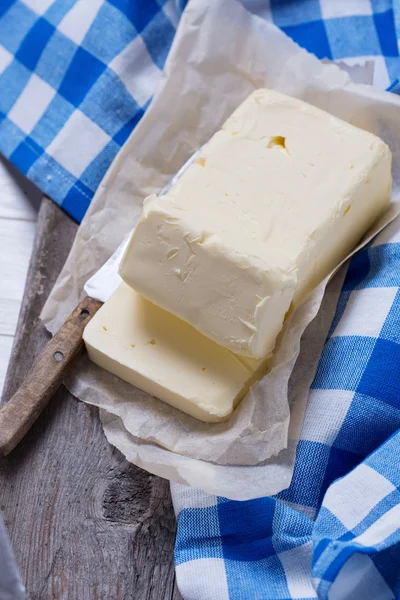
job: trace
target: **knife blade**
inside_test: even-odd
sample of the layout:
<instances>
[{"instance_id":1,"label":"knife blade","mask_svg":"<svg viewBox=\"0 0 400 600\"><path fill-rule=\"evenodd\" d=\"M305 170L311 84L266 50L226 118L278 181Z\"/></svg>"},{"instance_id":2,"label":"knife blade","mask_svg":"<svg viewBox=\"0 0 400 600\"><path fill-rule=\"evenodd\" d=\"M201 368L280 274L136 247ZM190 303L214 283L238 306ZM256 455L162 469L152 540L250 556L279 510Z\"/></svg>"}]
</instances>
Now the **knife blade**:
<instances>
[{"instance_id":1,"label":"knife blade","mask_svg":"<svg viewBox=\"0 0 400 600\"><path fill-rule=\"evenodd\" d=\"M110 257L98 271L88 279L84 286L84 290L88 297L94 298L104 303L116 290L122 282L122 280L118 273L120 263L127 247L131 236L135 228L133 228ZM166 194L175 184L186 170L195 160L201 152L204 146L198 149L180 169L162 190L159 194L161 196Z\"/></svg>"}]
</instances>

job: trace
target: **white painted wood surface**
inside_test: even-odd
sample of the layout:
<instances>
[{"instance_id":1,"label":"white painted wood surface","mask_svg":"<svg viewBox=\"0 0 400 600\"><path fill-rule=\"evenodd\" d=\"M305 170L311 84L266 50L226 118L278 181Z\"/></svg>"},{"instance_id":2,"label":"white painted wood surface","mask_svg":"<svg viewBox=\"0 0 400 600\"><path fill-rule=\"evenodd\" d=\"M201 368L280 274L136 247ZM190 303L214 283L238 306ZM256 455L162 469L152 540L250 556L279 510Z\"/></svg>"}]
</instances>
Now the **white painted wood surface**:
<instances>
[{"instance_id":1,"label":"white painted wood surface","mask_svg":"<svg viewBox=\"0 0 400 600\"><path fill-rule=\"evenodd\" d=\"M41 196L40 191L16 171L11 165L0 159L0 396L2 391L10 355L19 312L24 289L26 276L34 239L35 227Z\"/></svg>"}]
</instances>

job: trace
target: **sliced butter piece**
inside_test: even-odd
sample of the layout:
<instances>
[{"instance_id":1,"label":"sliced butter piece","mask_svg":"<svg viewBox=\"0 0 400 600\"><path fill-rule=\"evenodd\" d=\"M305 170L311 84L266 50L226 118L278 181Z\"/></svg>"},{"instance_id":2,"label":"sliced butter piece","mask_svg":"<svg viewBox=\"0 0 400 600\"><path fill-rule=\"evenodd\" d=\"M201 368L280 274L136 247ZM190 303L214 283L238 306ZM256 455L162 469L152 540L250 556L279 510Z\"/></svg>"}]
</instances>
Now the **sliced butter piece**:
<instances>
[{"instance_id":1,"label":"sliced butter piece","mask_svg":"<svg viewBox=\"0 0 400 600\"><path fill-rule=\"evenodd\" d=\"M190 415L204 421L212 422L226 419L246 392L249 386L259 375L260 361L239 357L204 336L188 324L146 300L123 282L115 293L101 308L85 328L83 338L90 358L93 362L128 382Z\"/></svg>"},{"instance_id":2,"label":"sliced butter piece","mask_svg":"<svg viewBox=\"0 0 400 600\"><path fill-rule=\"evenodd\" d=\"M148 198L120 268L122 278L142 295L186 321L219 344L245 356L261 357L272 351L286 313L292 303L296 304L350 252L365 232L389 204L391 187L391 154L389 148L378 138L306 103L270 90L258 90L251 94L207 144L200 158L190 166L166 196Z\"/></svg>"}]
</instances>

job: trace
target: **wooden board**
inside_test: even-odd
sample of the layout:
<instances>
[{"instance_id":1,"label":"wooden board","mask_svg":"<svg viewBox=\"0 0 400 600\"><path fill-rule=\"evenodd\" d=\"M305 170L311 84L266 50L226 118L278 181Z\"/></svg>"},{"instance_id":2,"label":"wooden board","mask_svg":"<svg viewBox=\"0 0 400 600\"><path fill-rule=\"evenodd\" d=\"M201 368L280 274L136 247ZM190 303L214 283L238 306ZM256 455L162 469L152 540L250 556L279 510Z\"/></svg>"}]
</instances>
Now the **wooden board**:
<instances>
[{"instance_id":1,"label":"wooden board","mask_svg":"<svg viewBox=\"0 0 400 600\"><path fill-rule=\"evenodd\" d=\"M127 462L121 454L109 445L102 431L97 409L78 402L62 386L27 436L11 455L0 460L0 509L4 516L23 581L31 600L66 600L179 599L180 595L175 585L173 563L173 548L176 526L167 481L152 475ZM36 238L14 345L4 388L3 400L8 399L21 383L34 358L49 338L38 318L42 306L68 254L77 226L49 200L44 199L39 214Z\"/></svg>"}]
</instances>

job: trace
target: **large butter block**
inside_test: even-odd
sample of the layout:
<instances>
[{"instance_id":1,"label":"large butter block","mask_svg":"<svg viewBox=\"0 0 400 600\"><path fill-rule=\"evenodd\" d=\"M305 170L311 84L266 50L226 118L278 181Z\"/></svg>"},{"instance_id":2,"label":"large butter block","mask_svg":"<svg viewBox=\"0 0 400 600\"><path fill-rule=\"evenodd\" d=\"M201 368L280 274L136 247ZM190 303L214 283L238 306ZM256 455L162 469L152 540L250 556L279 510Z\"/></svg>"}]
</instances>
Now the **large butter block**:
<instances>
[{"instance_id":1,"label":"large butter block","mask_svg":"<svg viewBox=\"0 0 400 600\"><path fill-rule=\"evenodd\" d=\"M97 364L126 381L196 418L211 422L227 419L237 403L244 395L263 367L259 360L240 358L201 334L188 324L143 298L123 282L115 293L101 308L85 328L83 337L90 359Z\"/></svg>"},{"instance_id":2,"label":"large butter block","mask_svg":"<svg viewBox=\"0 0 400 600\"><path fill-rule=\"evenodd\" d=\"M391 154L389 148L378 138L308 104L269 90L258 90L251 94L213 137L195 163L191 165L167 195L148 198L120 268L122 278L143 296L186 321L219 344L245 356L262 357L271 352L285 316L292 303L296 304L350 252L362 236L389 204L391 188Z\"/></svg>"}]
</instances>

